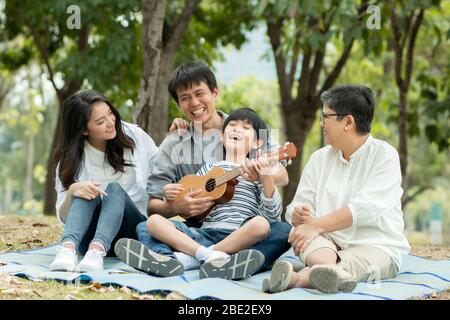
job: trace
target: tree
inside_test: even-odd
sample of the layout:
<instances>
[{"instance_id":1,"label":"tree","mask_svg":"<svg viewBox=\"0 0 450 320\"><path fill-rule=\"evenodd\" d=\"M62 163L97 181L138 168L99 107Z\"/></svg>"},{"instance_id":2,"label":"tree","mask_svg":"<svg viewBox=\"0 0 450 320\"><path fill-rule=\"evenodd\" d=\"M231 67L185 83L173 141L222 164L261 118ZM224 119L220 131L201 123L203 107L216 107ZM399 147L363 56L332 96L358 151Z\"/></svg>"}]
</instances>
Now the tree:
<instances>
[{"instance_id":1,"label":"tree","mask_svg":"<svg viewBox=\"0 0 450 320\"><path fill-rule=\"evenodd\" d=\"M249 9L248 0L231 0L227 1L211 0L187 0L183 1L168 1L166 7L166 11L162 33L162 42L159 48L148 46L149 52L144 55L153 55L143 62L148 64L148 77L157 81L152 84L143 80L137 106L134 117L139 125L150 134L157 144L163 140L168 131L169 109L169 94L167 88L170 77L175 65L194 59L201 59L211 64L218 56L217 47L232 44L239 48L245 41L245 31L254 27L255 23ZM153 33L143 42L158 44L159 33ZM148 16L157 14L159 20L162 12L162 2L157 10L147 13ZM155 91L154 98L145 91L145 86ZM144 14L144 29L147 28ZM158 49L162 52L157 54Z\"/></svg>"},{"instance_id":2,"label":"tree","mask_svg":"<svg viewBox=\"0 0 450 320\"><path fill-rule=\"evenodd\" d=\"M167 129L168 113L168 101L167 86L172 68L175 61L177 50L187 29L188 23L200 0L187 0L181 14L174 24L170 26L166 23L165 28L171 28L170 32L164 30L167 35L163 41L162 35L164 22L166 1L153 1L143 0L142 5L143 22L144 62L144 72L140 89L136 108L134 114L134 119L146 132L150 133L157 144L161 143L165 136Z\"/></svg>"},{"instance_id":3,"label":"tree","mask_svg":"<svg viewBox=\"0 0 450 320\"><path fill-rule=\"evenodd\" d=\"M284 190L283 202L285 206L292 200L301 174L300 170L306 138L315 121L317 110L321 107L320 94L331 87L335 82L349 57L356 38L362 37L363 30L363 16L367 7L367 1L363 1L356 7L354 1L292 1L288 0L272 1L261 1L255 9L255 15L263 18L266 22L267 32L274 55L279 86L283 122L286 138L297 146L298 154L288 169L290 183ZM332 40L339 41L339 55L332 66L326 60L326 55Z\"/></svg>"},{"instance_id":4,"label":"tree","mask_svg":"<svg viewBox=\"0 0 450 320\"><path fill-rule=\"evenodd\" d=\"M399 151L402 179L402 186L405 191L408 187L407 173L408 157L408 146L407 142L408 132L408 111L407 96L410 85L414 59L414 52L417 35L423 20L425 8L421 7L410 6L405 9L404 5L391 0L388 4L391 25L393 33L392 43L395 56L395 78L399 93L398 125L399 127ZM399 17L399 11L396 7L402 5L401 10L404 14Z\"/></svg>"},{"instance_id":5,"label":"tree","mask_svg":"<svg viewBox=\"0 0 450 320\"><path fill-rule=\"evenodd\" d=\"M6 25L5 29L11 50L9 55L5 51L2 57L2 62L6 64L11 61L17 64L25 64L33 58L38 58L45 65L48 78L52 84L59 102L59 109L54 111L59 114L65 99L81 88L83 84L104 92L113 94L119 91L116 83L121 82L121 90L126 93L126 84L132 83L136 78L136 72L140 69L131 67L139 61L136 57L136 31L138 7L137 1L107 1L81 2L74 7L73 1L67 0L55 2L50 0L36 2L28 0L19 2L15 1L6 1L5 11L6 15ZM54 176L56 165L54 157L54 151L58 140L60 124L58 120L51 144L52 145L48 161L45 191L44 213L53 215L56 196L54 188ZM80 25L73 30L68 20L79 12ZM22 56L21 52L31 53L17 63L17 56ZM71 12L70 8L79 8ZM21 46L23 50L17 47Z\"/></svg>"}]
</instances>

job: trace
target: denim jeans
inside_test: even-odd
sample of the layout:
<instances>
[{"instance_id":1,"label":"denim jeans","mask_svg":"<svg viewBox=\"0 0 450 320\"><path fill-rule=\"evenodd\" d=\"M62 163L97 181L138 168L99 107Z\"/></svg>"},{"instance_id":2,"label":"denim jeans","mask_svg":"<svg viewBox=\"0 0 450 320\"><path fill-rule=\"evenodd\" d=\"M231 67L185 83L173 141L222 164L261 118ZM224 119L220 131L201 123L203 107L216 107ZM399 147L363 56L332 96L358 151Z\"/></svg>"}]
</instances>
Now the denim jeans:
<instances>
[{"instance_id":1,"label":"denim jeans","mask_svg":"<svg viewBox=\"0 0 450 320\"><path fill-rule=\"evenodd\" d=\"M78 252L85 254L91 242L99 242L103 245L108 256L114 256L114 251L113 249L115 242L121 238L130 238L137 239L136 232L136 226L141 222L146 221L146 217L142 215L128 195L117 182L109 183L105 191L108 195L102 198L99 196L92 200L86 200L78 197L74 197L69 210L61 242L68 241L74 243Z\"/></svg>"},{"instance_id":2,"label":"denim jeans","mask_svg":"<svg viewBox=\"0 0 450 320\"><path fill-rule=\"evenodd\" d=\"M288 241L289 234L292 226L288 223L284 222L270 222L270 234L268 238L256 244L249 248L250 249L258 250L264 255L265 259L264 263L259 271L262 272L270 269L273 263L283 254L290 249L290 245Z\"/></svg>"},{"instance_id":3,"label":"denim jeans","mask_svg":"<svg viewBox=\"0 0 450 320\"><path fill-rule=\"evenodd\" d=\"M269 236L264 240L249 248L260 251L264 255L265 260L259 272L269 270L275 260L290 248L290 244L287 242L291 226L290 224L283 222L272 222L270 224L271 230ZM200 244L206 247L218 243L230 234L234 230L220 229L206 229L190 228L183 223L178 221L172 221L179 230L186 234ZM146 226L146 222L141 222L136 228L137 237L140 242L155 252L175 258L172 248L151 236L147 230Z\"/></svg>"},{"instance_id":4,"label":"denim jeans","mask_svg":"<svg viewBox=\"0 0 450 320\"><path fill-rule=\"evenodd\" d=\"M201 229L187 226L186 224L180 221L171 221L177 229L187 235L202 246L208 247L221 241L234 231L233 230L216 228ZM170 246L156 239L147 231L146 222L141 222L136 228L138 240L153 251L170 257L175 258L173 253L174 251Z\"/></svg>"}]
</instances>

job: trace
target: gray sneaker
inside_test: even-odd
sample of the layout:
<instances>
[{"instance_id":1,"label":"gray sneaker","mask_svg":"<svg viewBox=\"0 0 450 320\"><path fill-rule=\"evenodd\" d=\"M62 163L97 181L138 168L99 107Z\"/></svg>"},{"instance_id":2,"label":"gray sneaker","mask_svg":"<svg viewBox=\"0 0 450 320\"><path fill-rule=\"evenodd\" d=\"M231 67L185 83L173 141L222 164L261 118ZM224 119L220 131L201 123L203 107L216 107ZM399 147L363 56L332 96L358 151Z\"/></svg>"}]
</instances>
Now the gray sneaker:
<instances>
[{"instance_id":1,"label":"gray sneaker","mask_svg":"<svg viewBox=\"0 0 450 320\"><path fill-rule=\"evenodd\" d=\"M324 293L335 293L339 291L346 292L351 292L356 288L357 282L355 278L341 267L337 266L317 265L312 267L309 275L311 286L316 289Z\"/></svg>"},{"instance_id":2,"label":"gray sneaker","mask_svg":"<svg viewBox=\"0 0 450 320\"><path fill-rule=\"evenodd\" d=\"M293 269L293 265L289 262L284 260L282 261L277 261L272 268L270 278L263 280L262 287L263 292L271 293L275 293L287 290L291 280L294 272Z\"/></svg>"},{"instance_id":3,"label":"gray sneaker","mask_svg":"<svg viewBox=\"0 0 450 320\"><path fill-rule=\"evenodd\" d=\"M138 241L131 239L122 238L117 241L114 247L114 251L117 257L125 263L136 269L143 271L150 274L164 277L177 276L184 273L184 268L181 262L176 259L156 253L151 250Z\"/></svg>"},{"instance_id":4,"label":"gray sneaker","mask_svg":"<svg viewBox=\"0 0 450 320\"><path fill-rule=\"evenodd\" d=\"M207 278L221 278L229 280L243 279L252 275L258 271L263 264L265 259L263 254L257 250L249 249L247 250L243 250L225 259L207 262L201 265L199 273L200 279Z\"/></svg>"}]
</instances>

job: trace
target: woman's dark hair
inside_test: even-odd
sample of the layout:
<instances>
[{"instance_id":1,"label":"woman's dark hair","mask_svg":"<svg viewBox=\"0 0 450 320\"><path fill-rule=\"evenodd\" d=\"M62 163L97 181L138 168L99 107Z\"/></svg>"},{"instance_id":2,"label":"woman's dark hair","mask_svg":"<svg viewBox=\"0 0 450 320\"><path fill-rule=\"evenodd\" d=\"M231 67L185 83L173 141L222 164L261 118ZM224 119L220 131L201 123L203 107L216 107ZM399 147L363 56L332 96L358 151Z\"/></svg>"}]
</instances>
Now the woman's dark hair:
<instances>
[{"instance_id":1,"label":"woman's dark hair","mask_svg":"<svg viewBox=\"0 0 450 320\"><path fill-rule=\"evenodd\" d=\"M326 104L334 111L339 114L352 115L355 120L356 126L356 131L360 134L370 133L371 129L371 124L374 114L374 98L371 89L362 85L338 85L340 86L335 86L322 93L320 97L322 103ZM338 120L342 119L342 116L338 116Z\"/></svg>"},{"instance_id":2,"label":"woman's dark hair","mask_svg":"<svg viewBox=\"0 0 450 320\"><path fill-rule=\"evenodd\" d=\"M226 127L230 121L236 120L246 121L251 124L256 133L256 138L263 140L263 146L261 147L266 147L267 145L269 134L270 134L268 125L265 122L259 115L257 112L250 108L241 108L232 112L226 119L223 124L222 129L222 133L224 132Z\"/></svg>"},{"instance_id":3,"label":"woman's dark hair","mask_svg":"<svg viewBox=\"0 0 450 320\"><path fill-rule=\"evenodd\" d=\"M55 155L57 163L59 161L59 169L58 173L63 186L67 190L75 181L79 174L83 164L84 154L84 143L87 137L81 133L87 130L87 126L93 105L97 102L103 102L107 104L116 118L115 126L116 134L115 138L107 141L105 155L110 165L114 168L116 172L124 172L124 166L133 166L124 160L124 149L130 149L133 153L135 144L132 138L125 134L123 130L121 118L119 113L109 100L101 94L92 90L80 90L65 100L61 116L61 124L59 142Z\"/></svg>"},{"instance_id":4,"label":"woman's dark hair","mask_svg":"<svg viewBox=\"0 0 450 320\"><path fill-rule=\"evenodd\" d=\"M179 103L177 94L176 90L179 88L188 88L194 83L199 84L203 82L207 85L212 92L217 86L217 82L214 74L204 61L196 61L194 62L188 62L181 65L174 71L169 82L168 89L171 96L177 104Z\"/></svg>"}]
</instances>

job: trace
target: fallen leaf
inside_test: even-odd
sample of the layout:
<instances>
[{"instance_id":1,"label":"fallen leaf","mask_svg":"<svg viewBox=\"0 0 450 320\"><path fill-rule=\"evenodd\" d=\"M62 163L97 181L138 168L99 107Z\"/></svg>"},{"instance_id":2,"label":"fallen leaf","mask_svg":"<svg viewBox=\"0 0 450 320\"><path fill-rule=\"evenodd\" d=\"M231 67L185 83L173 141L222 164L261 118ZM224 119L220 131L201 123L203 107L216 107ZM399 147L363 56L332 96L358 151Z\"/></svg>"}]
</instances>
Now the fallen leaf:
<instances>
[{"instance_id":1,"label":"fallen leaf","mask_svg":"<svg viewBox=\"0 0 450 320\"><path fill-rule=\"evenodd\" d=\"M181 294L177 292L172 292L170 293L166 296L167 301L168 300L184 300L187 298Z\"/></svg>"},{"instance_id":2,"label":"fallen leaf","mask_svg":"<svg viewBox=\"0 0 450 320\"><path fill-rule=\"evenodd\" d=\"M42 243L42 240L38 239L34 239L32 240L25 240L20 242L20 244L24 244L35 243Z\"/></svg>"},{"instance_id":3,"label":"fallen leaf","mask_svg":"<svg viewBox=\"0 0 450 320\"><path fill-rule=\"evenodd\" d=\"M49 224L37 222L38 223L33 223L32 226L35 227L48 227L49 225Z\"/></svg>"},{"instance_id":4,"label":"fallen leaf","mask_svg":"<svg viewBox=\"0 0 450 320\"><path fill-rule=\"evenodd\" d=\"M124 286L120 288L120 291L123 292L127 293L131 293L132 291L131 289L125 286Z\"/></svg>"},{"instance_id":5,"label":"fallen leaf","mask_svg":"<svg viewBox=\"0 0 450 320\"><path fill-rule=\"evenodd\" d=\"M18 277L12 276L7 273L2 273L4 274L0 274L0 282L11 285L17 286L21 286L22 284L22 282L20 282Z\"/></svg>"}]
</instances>

